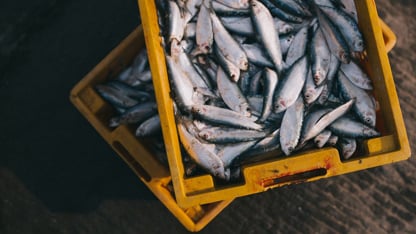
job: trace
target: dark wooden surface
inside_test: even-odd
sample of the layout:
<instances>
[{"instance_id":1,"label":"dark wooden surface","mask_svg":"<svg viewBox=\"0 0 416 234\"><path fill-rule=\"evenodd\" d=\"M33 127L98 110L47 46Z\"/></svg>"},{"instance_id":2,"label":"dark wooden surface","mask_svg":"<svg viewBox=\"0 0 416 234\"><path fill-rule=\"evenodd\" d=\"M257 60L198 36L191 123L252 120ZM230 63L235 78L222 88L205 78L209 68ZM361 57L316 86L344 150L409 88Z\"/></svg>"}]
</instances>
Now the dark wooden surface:
<instances>
[{"instance_id":1,"label":"dark wooden surface","mask_svg":"<svg viewBox=\"0 0 416 234\"><path fill-rule=\"evenodd\" d=\"M69 102L69 90L140 22L135 0L123 1L74 0L70 1L42 0L34 1L17 1L5 0L0 2L0 217L0 234L26 233L187 233L184 228L135 176ZM407 161L306 184L299 184L237 199L210 223L201 233L337 233L416 233L416 157ZM416 34L416 8L412 0L377 0L379 14L398 36L397 45L389 55L407 131L413 152L416 138L416 99L414 93L416 89Z\"/></svg>"}]
</instances>

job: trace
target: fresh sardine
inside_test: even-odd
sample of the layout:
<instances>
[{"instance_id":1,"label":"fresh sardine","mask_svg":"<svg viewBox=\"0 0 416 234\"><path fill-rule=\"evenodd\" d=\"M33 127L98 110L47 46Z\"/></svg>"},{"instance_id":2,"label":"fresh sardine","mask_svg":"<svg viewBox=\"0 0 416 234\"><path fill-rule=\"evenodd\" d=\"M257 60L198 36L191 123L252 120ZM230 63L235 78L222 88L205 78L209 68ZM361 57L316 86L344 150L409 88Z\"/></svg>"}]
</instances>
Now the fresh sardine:
<instances>
[{"instance_id":1,"label":"fresh sardine","mask_svg":"<svg viewBox=\"0 0 416 234\"><path fill-rule=\"evenodd\" d=\"M260 38L270 57L279 75L282 72L283 68L282 52L281 52L278 33L274 30L270 30L275 28L274 21L272 16L267 8L260 2L256 0L250 1L252 13L252 17L255 28L258 33Z\"/></svg>"}]
</instances>

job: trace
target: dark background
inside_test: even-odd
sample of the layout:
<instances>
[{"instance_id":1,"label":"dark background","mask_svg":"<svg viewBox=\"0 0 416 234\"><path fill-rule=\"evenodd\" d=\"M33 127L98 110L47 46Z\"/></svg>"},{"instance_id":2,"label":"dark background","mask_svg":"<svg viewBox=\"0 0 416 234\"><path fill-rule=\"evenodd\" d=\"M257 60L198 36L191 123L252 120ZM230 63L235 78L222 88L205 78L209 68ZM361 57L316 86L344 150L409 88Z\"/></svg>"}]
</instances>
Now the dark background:
<instances>
[{"instance_id":1,"label":"dark background","mask_svg":"<svg viewBox=\"0 0 416 234\"><path fill-rule=\"evenodd\" d=\"M1 0L0 5L0 219L0 234L29 233L186 233L186 229L175 218L153 195L69 102L69 92L74 85L140 23L136 0L83 1L79 0L63 1L50 0L24 1ZM371 232L375 233L416 232L416 160L414 156L407 161L306 184L292 185L267 192L237 199L211 222L201 233L252 233ZM389 55L409 138L414 153L416 107L415 89L416 43L414 39L416 30L416 8L413 1L376 0L381 18L393 29L398 37L397 45Z\"/></svg>"}]
</instances>

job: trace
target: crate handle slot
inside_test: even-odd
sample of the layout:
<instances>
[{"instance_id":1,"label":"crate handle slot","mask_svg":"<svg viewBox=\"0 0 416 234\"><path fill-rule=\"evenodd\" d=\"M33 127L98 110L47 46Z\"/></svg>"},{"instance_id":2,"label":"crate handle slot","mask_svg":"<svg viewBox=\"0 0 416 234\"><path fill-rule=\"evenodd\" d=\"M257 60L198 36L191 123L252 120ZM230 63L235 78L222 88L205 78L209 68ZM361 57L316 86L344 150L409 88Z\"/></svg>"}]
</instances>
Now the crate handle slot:
<instances>
[{"instance_id":1,"label":"crate handle slot","mask_svg":"<svg viewBox=\"0 0 416 234\"><path fill-rule=\"evenodd\" d=\"M138 176L147 182L149 182L151 181L151 177L149 173L144 169L140 163L136 160L134 158L122 144L118 141L114 141L113 144L112 144L115 149L121 156L133 169Z\"/></svg>"},{"instance_id":2,"label":"crate handle slot","mask_svg":"<svg viewBox=\"0 0 416 234\"><path fill-rule=\"evenodd\" d=\"M279 185L300 183L307 181L315 177L324 176L328 173L326 168L319 168L312 170L298 173L290 175L287 175L279 177L266 179L262 181L262 184L264 188L271 187L278 187Z\"/></svg>"}]
</instances>

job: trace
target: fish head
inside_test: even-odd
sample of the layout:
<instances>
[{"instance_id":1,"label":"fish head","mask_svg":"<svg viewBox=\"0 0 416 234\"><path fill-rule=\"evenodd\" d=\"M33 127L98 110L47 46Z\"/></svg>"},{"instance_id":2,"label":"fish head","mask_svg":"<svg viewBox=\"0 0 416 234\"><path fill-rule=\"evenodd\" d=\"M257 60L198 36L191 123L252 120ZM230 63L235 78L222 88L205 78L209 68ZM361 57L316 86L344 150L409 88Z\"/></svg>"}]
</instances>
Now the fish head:
<instances>
[{"instance_id":1,"label":"fish head","mask_svg":"<svg viewBox=\"0 0 416 234\"><path fill-rule=\"evenodd\" d=\"M202 108L204 107L197 105L193 105L191 108L191 113L196 114L200 114L202 112Z\"/></svg>"},{"instance_id":2,"label":"fish head","mask_svg":"<svg viewBox=\"0 0 416 234\"><path fill-rule=\"evenodd\" d=\"M241 56L238 62L239 63L238 66L242 71L244 71L248 70L249 66L249 63L247 57L246 58L245 54Z\"/></svg>"},{"instance_id":3,"label":"fish head","mask_svg":"<svg viewBox=\"0 0 416 234\"><path fill-rule=\"evenodd\" d=\"M253 12L253 13L257 13L261 11L262 7L261 9L261 6L258 5L262 3L258 3L260 2L256 0L250 0L249 3L251 5Z\"/></svg>"},{"instance_id":4,"label":"fish head","mask_svg":"<svg viewBox=\"0 0 416 234\"><path fill-rule=\"evenodd\" d=\"M341 62L346 64L350 63L351 59L350 55L346 51L342 50L338 52L338 57Z\"/></svg>"},{"instance_id":5,"label":"fish head","mask_svg":"<svg viewBox=\"0 0 416 234\"><path fill-rule=\"evenodd\" d=\"M198 52L200 53L196 53L197 55L202 54L206 54L211 53L212 49L212 46L208 43L203 43L199 45L197 51Z\"/></svg>"},{"instance_id":6,"label":"fish head","mask_svg":"<svg viewBox=\"0 0 416 234\"><path fill-rule=\"evenodd\" d=\"M283 34L286 34L292 32L294 29L294 27L288 24L284 24L281 29L280 29Z\"/></svg>"},{"instance_id":7,"label":"fish head","mask_svg":"<svg viewBox=\"0 0 416 234\"><path fill-rule=\"evenodd\" d=\"M312 88L307 88L305 92L304 93L304 99L307 104L308 104L312 103L313 99L313 98L315 95L316 94L314 89Z\"/></svg>"},{"instance_id":8,"label":"fish head","mask_svg":"<svg viewBox=\"0 0 416 234\"><path fill-rule=\"evenodd\" d=\"M363 119L366 124L372 127L375 127L376 121L376 117L373 112L366 112L364 113L364 117Z\"/></svg>"},{"instance_id":9,"label":"fish head","mask_svg":"<svg viewBox=\"0 0 416 234\"><path fill-rule=\"evenodd\" d=\"M231 66L229 70L229 74L228 74L230 77L232 81L237 82L238 82L238 81L240 77L240 69L237 67Z\"/></svg>"},{"instance_id":10,"label":"fish head","mask_svg":"<svg viewBox=\"0 0 416 234\"><path fill-rule=\"evenodd\" d=\"M357 38L355 41L354 39L353 46L354 51L359 52L363 52L364 50L364 42L361 38Z\"/></svg>"},{"instance_id":11,"label":"fish head","mask_svg":"<svg viewBox=\"0 0 416 234\"><path fill-rule=\"evenodd\" d=\"M288 143L284 145L282 145L282 151L286 154L284 155L289 155L293 152L295 148L291 145Z\"/></svg>"},{"instance_id":12,"label":"fish head","mask_svg":"<svg viewBox=\"0 0 416 234\"><path fill-rule=\"evenodd\" d=\"M282 98L278 98L274 104L274 111L275 113L279 113L287 109L288 106L286 105L288 104L286 100Z\"/></svg>"},{"instance_id":13,"label":"fish head","mask_svg":"<svg viewBox=\"0 0 416 234\"><path fill-rule=\"evenodd\" d=\"M347 145L349 146L345 146L342 150L342 155L344 159L348 159L354 154L355 150L355 148L352 148L354 147Z\"/></svg>"}]
</instances>

